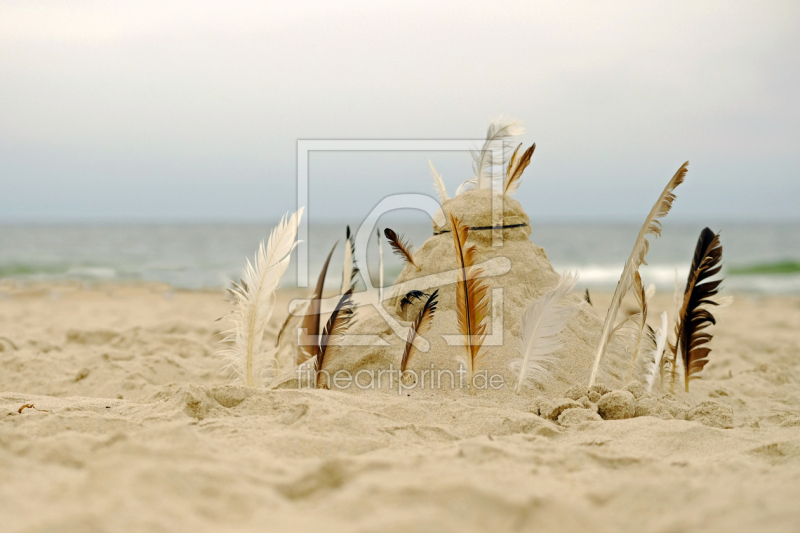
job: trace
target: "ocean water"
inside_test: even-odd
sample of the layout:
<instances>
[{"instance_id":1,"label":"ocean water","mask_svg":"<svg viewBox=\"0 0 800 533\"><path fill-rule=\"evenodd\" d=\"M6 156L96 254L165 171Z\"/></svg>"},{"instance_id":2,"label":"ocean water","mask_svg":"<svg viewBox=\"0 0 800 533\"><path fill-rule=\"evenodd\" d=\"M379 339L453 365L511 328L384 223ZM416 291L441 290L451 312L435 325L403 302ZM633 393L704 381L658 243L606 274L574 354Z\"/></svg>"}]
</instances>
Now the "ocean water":
<instances>
[{"instance_id":1,"label":"ocean water","mask_svg":"<svg viewBox=\"0 0 800 533\"><path fill-rule=\"evenodd\" d=\"M259 242L269 236L270 226L266 224L236 224L156 225L111 224L103 225L0 225L0 279L11 279L22 283L36 281L79 280L88 283L104 281L162 281L178 289L210 289L228 286L231 279L237 279L246 259L252 258ZM737 223L711 228L722 233L725 286L726 291L775 294L800 294L800 224ZM531 240L544 248L556 270L577 269L581 276L580 286L596 290L613 289L640 227L634 223L576 223L554 224L533 222ZM662 239L652 239L647 266L641 269L645 284L653 283L661 290L673 290L676 276L685 281L701 225L666 221ZM332 287L341 282L342 245L345 235L345 224L317 224L309 227L309 269L312 285L333 243L339 241L328 276L328 285ZM392 222L392 227L418 246L433 233L429 224ZM387 284L394 280L403 266L385 246L385 276ZM369 274L377 286L377 253L374 232L367 250ZM296 255L283 282L284 287L296 286Z\"/></svg>"}]
</instances>

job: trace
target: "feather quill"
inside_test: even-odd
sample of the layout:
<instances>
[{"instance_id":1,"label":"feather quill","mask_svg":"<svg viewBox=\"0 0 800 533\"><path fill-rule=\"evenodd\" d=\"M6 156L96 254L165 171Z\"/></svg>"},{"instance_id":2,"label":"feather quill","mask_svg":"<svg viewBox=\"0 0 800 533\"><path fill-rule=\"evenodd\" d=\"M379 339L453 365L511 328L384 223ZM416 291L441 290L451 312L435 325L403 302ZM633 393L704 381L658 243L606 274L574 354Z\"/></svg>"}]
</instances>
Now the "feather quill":
<instances>
[{"instance_id":1,"label":"feather quill","mask_svg":"<svg viewBox=\"0 0 800 533\"><path fill-rule=\"evenodd\" d=\"M508 155L505 141L514 136L523 134L525 130L520 121L501 116L491 123L488 128L485 142L480 150L473 150L471 154L473 159L473 170L475 174L477 187L481 189L490 187L493 178L491 170L494 165L505 165ZM500 148L502 156L502 161L493 161L493 151Z\"/></svg>"},{"instance_id":2,"label":"feather quill","mask_svg":"<svg viewBox=\"0 0 800 533\"><path fill-rule=\"evenodd\" d=\"M707 306L716 306L715 296L718 294L722 280L709 280L721 271L722 247L718 234L706 227L700 235L692 262L681 309L676 320L676 344L670 347L677 358L677 353L681 354L684 367L685 390L689 393L689 384L691 380L700 378L699 374L708 362L708 356L712 350L705 345L712 339L712 335L704 330L717 322ZM674 384L675 367L672 372Z\"/></svg>"},{"instance_id":3,"label":"feather quill","mask_svg":"<svg viewBox=\"0 0 800 533\"><path fill-rule=\"evenodd\" d=\"M404 380L409 359L417 350L413 343L417 336L422 335L429 330L436 310L438 290L435 290L429 297L409 330L407 339L401 363L400 374Z\"/></svg>"},{"instance_id":4,"label":"feather quill","mask_svg":"<svg viewBox=\"0 0 800 533\"><path fill-rule=\"evenodd\" d=\"M352 300L353 291L351 287L341 298L328 320L321 336L314 365L317 372L316 380L317 388L321 385L320 380L320 376L326 361L327 349L330 345L334 345L339 338L344 334L354 315L354 304Z\"/></svg>"},{"instance_id":5,"label":"feather quill","mask_svg":"<svg viewBox=\"0 0 800 533\"><path fill-rule=\"evenodd\" d=\"M604 324L589 381L589 387L594 384L602 357L610 340L614 323L623 299L632 283L634 273L638 271L639 266L645 264L645 257L649 248L648 235L661 236L661 224L659 220L668 214L675 198L674 190L683 182L687 171L688 162L685 162L668 183L651 210L635 241L632 252L624 267L609 308Z\"/></svg>"},{"instance_id":6,"label":"feather quill","mask_svg":"<svg viewBox=\"0 0 800 533\"><path fill-rule=\"evenodd\" d=\"M634 275L632 288L640 310L638 314L639 324L637 328L637 334L632 353L630 365L626 374L625 383L629 382L632 378L642 339L644 335L647 321L648 307L648 295L644 288L639 272L637 270Z\"/></svg>"},{"instance_id":7,"label":"feather quill","mask_svg":"<svg viewBox=\"0 0 800 533\"><path fill-rule=\"evenodd\" d=\"M284 216L280 223L271 232L267 245L262 241L253 263L248 260L240 284L236 284L232 292L235 298L236 308L229 317L235 326L229 331L225 340L233 344L220 352L227 360L225 368L231 371L235 379L241 380L246 386L251 387L261 383L275 371L274 350L262 351L262 344L265 330L273 311L276 290L289 263L292 251L297 244L296 237L298 225L303 212L302 208L288 218Z\"/></svg>"},{"instance_id":8,"label":"feather quill","mask_svg":"<svg viewBox=\"0 0 800 533\"><path fill-rule=\"evenodd\" d=\"M337 244L334 244L325 262L321 271L307 311L302 323L301 328L305 330L305 335L316 337L319 333L321 319L320 315L321 311L321 300L326 276L330 261ZM297 364L301 364L317 355L319 349L319 345L312 345L307 348L303 346L299 346L297 357Z\"/></svg>"},{"instance_id":9,"label":"feather quill","mask_svg":"<svg viewBox=\"0 0 800 533\"><path fill-rule=\"evenodd\" d=\"M567 303L567 299L578 281L577 273L564 272L555 288L550 290L528 308L523 315L522 332L519 347L522 358L517 359L510 364L510 368L518 376L515 391L519 395L522 385L531 386L535 383L539 383L551 377L551 366L555 361L552 354L563 346L558 336L584 303L572 304Z\"/></svg>"},{"instance_id":10,"label":"feather quill","mask_svg":"<svg viewBox=\"0 0 800 533\"><path fill-rule=\"evenodd\" d=\"M348 225L346 229L345 255L344 259L342 285L340 292L340 294L344 294L350 288L355 286L356 280L359 273L359 270L355 262L355 245L354 240L351 236L350 226Z\"/></svg>"},{"instance_id":11,"label":"feather quill","mask_svg":"<svg viewBox=\"0 0 800 533\"><path fill-rule=\"evenodd\" d=\"M655 331L655 348L653 352L652 361L645 375L645 380L647 384L647 391L651 393L657 376L661 376L662 362L667 341L668 325L668 317L667 312L663 312L661 316L661 327Z\"/></svg>"},{"instance_id":12,"label":"feather quill","mask_svg":"<svg viewBox=\"0 0 800 533\"><path fill-rule=\"evenodd\" d=\"M488 308L487 285L479 279L485 272L479 267L474 266L477 250L475 246L466 246L469 230L467 226L462 224L456 216L450 213L450 219L455 248L458 271L458 280L456 288L457 319L465 348L471 391L473 395L475 390L472 384L475 367L482 355L480 352L485 336Z\"/></svg>"},{"instance_id":13,"label":"feather quill","mask_svg":"<svg viewBox=\"0 0 800 533\"><path fill-rule=\"evenodd\" d=\"M521 181L522 174L529 165L536 147L535 143L527 149L518 160L516 156L517 152L522 145L519 145L512 156L507 169L503 190L504 194L508 196L515 194Z\"/></svg>"},{"instance_id":14,"label":"feather quill","mask_svg":"<svg viewBox=\"0 0 800 533\"><path fill-rule=\"evenodd\" d=\"M434 187L440 199L440 204L445 202L450 199L442 178L435 168L432 162L429 159L429 164L434 183Z\"/></svg>"},{"instance_id":15,"label":"feather quill","mask_svg":"<svg viewBox=\"0 0 800 533\"><path fill-rule=\"evenodd\" d=\"M398 234L389 228L385 228L384 233L394 253L408 263L414 266L419 272L421 269L415 262L413 256L413 248L408 241L404 241L402 236L398 236Z\"/></svg>"}]
</instances>

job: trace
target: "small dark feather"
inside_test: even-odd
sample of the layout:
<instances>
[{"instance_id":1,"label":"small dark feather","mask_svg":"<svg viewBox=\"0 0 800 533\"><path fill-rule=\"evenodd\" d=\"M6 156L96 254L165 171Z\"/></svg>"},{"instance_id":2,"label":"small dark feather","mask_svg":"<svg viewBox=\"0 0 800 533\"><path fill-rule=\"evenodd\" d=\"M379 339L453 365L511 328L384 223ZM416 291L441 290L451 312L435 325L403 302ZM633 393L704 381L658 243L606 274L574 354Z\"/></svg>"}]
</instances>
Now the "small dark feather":
<instances>
[{"instance_id":1,"label":"small dark feather","mask_svg":"<svg viewBox=\"0 0 800 533\"><path fill-rule=\"evenodd\" d=\"M351 232L350 227L348 224L346 227L346 239L350 244L353 267L351 273L350 286L355 287L356 279L360 272L359 268L357 267L356 256L356 251L354 239L351 239Z\"/></svg>"},{"instance_id":2,"label":"small dark feather","mask_svg":"<svg viewBox=\"0 0 800 533\"><path fill-rule=\"evenodd\" d=\"M585 294L585 300L588 304L593 306L590 296L589 290L587 287Z\"/></svg>"},{"instance_id":3,"label":"small dark feather","mask_svg":"<svg viewBox=\"0 0 800 533\"><path fill-rule=\"evenodd\" d=\"M416 337L426 332L430 327L434 315L437 308L438 288L429 296L425 304L418 314L417 318L409 331L405 348L401 362L401 375L405 373L409 359L415 349L413 343Z\"/></svg>"},{"instance_id":4,"label":"small dark feather","mask_svg":"<svg viewBox=\"0 0 800 533\"><path fill-rule=\"evenodd\" d=\"M428 295L421 291L413 290L408 292L404 298L400 301L401 309L404 311L406 307L412 304L415 300L419 300Z\"/></svg>"},{"instance_id":5,"label":"small dark feather","mask_svg":"<svg viewBox=\"0 0 800 533\"><path fill-rule=\"evenodd\" d=\"M333 337L343 334L349 326L354 315L354 302L352 301L353 289L351 288L341 297L329 319L322 333L316 356L315 365L317 372L317 385L318 389L320 385L319 377L325 363L325 357L327 353L327 349Z\"/></svg>"},{"instance_id":6,"label":"small dark feather","mask_svg":"<svg viewBox=\"0 0 800 533\"><path fill-rule=\"evenodd\" d=\"M337 243L335 243L326 260L320 273L307 313L303 319L301 327L305 329L306 335L315 336L319 335L321 300L325 279L329 264ZM308 359L317 355L318 351L318 346L311 346L308 354L301 345L298 350L297 359L297 364L302 363Z\"/></svg>"},{"instance_id":7,"label":"small dark feather","mask_svg":"<svg viewBox=\"0 0 800 533\"><path fill-rule=\"evenodd\" d=\"M385 228L384 234L389 242L394 254L399 256L405 261L416 267L417 271L421 270L419 266L415 263L413 256L413 248L408 241L404 240L402 235L399 235L389 228Z\"/></svg>"}]
</instances>

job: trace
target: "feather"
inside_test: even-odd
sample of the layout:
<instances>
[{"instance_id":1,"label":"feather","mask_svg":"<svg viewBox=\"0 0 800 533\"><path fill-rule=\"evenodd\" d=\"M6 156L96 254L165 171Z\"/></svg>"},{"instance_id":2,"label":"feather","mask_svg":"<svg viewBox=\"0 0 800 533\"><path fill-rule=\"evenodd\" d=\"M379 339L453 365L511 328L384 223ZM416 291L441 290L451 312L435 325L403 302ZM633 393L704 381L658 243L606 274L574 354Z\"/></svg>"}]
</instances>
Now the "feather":
<instances>
[{"instance_id":1,"label":"feather","mask_svg":"<svg viewBox=\"0 0 800 533\"><path fill-rule=\"evenodd\" d=\"M515 194L520 184L522 175L524 171L530 163L536 145L535 143L527 149L519 159L516 158L516 153L523 144L520 144L510 160L506 174L503 190L504 194L508 196Z\"/></svg>"},{"instance_id":2,"label":"feather","mask_svg":"<svg viewBox=\"0 0 800 533\"><path fill-rule=\"evenodd\" d=\"M398 234L389 228L385 228L384 233L394 253L408 263L414 266L419 271L422 269L415 263L412 252L413 252L413 248L408 241L404 241L402 236L398 236Z\"/></svg>"},{"instance_id":3,"label":"feather","mask_svg":"<svg viewBox=\"0 0 800 533\"><path fill-rule=\"evenodd\" d=\"M504 165L508 157L505 141L515 135L520 135L525 132L522 122L501 116L494 120L488 128L486 139L481 149L472 151L473 167L478 188L481 189L490 187L493 178L491 170L494 165ZM502 161L493 161L493 151L500 149Z\"/></svg>"},{"instance_id":4,"label":"feather","mask_svg":"<svg viewBox=\"0 0 800 533\"><path fill-rule=\"evenodd\" d=\"M589 290L590 289L586 288L585 295L585 301L591 306L593 306L590 296Z\"/></svg>"},{"instance_id":5,"label":"feather","mask_svg":"<svg viewBox=\"0 0 800 533\"><path fill-rule=\"evenodd\" d=\"M531 386L551 377L550 367L555 361L552 354L563 346L558 336L583 303L573 304L567 303L567 299L579 279L577 273L564 272L555 288L550 290L528 308L523 315L521 336L519 347L522 358L512 361L510 368L518 377L515 391L518 395L523 384Z\"/></svg>"},{"instance_id":6,"label":"feather","mask_svg":"<svg viewBox=\"0 0 800 533\"><path fill-rule=\"evenodd\" d=\"M622 274L615 291L605 320L589 381L589 387L594 384L602 357L604 354L612 333L612 329L622 301L633 281L633 274L638 271L639 265L646 264L645 256L649 248L648 235L661 236L661 225L659 220L668 214L675 198L674 189L683 182L687 171L688 162L685 162L668 183L651 210L635 241L631 254L624 266Z\"/></svg>"},{"instance_id":7,"label":"feather","mask_svg":"<svg viewBox=\"0 0 800 533\"><path fill-rule=\"evenodd\" d=\"M351 232L348 224L346 231L345 254L344 259L342 285L340 294L344 294L350 288L355 287L356 281L359 271L355 261L355 245L354 240L351 236Z\"/></svg>"},{"instance_id":8,"label":"feather","mask_svg":"<svg viewBox=\"0 0 800 533\"><path fill-rule=\"evenodd\" d=\"M290 309L284 322L277 335L275 344L276 354L276 362L279 374L288 372L294 370L297 364L298 340L297 335L288 335L289 330L296 333L299 324L303 319L310 302L306 301L292 309Z\"/></svg>"},{"instance_id":9,"label":"feather","mask_svg":"<svg viewBox=\"0 0 800 533\"><path fill-rule=\"evenodd\" d=\"M304 316L305 310L308 306L308 302L306 302L291 310L290 309L285 320L277 335L275 345L276 348L280 346L282 340L290 324L296 320L300 316Z\"/></svg>"},{"instance_id":10,"label":"feather","mask_svg":"<svg viewBox=\"0 0 800 533\"><path fill-rule=\"evenodd\" d=\"M411 356L417 349L413 344L416 337L425 333L430 329L431 324L436 309L438 293L438 288L429 297L409 330L407 339L401 363L400 375L404 378L409 360Z\"/></svg>"},{"instance_id":11,"label":"feather","mask_svg":"<svg viewBox=\"0 0 800 533\"><path fill-rule=\"evenodd\" d=\"M649 301L655 296L657 289L655 285L651 283L648 287L646 291L646 300Z\"/></svg>"},{"instance_id":12,"label":"feather","mask_svg":"<svg viewBox=\"0 0 800 533\"><path fill-rule=\"evenodd\" d=\"M450 199L447 192L442 178L434 167L433 163L429 160L430 169L434 182L434 187L439 197L442 204Z\"/></svg>"},{"instance_id":13,"label":"feather","mask_svg":"<svg viewBox=\"0 0 800 533\"><path fill-rule=\"evenodd\" d=\"M653 388L655 381L657 375L661 375L662 361L667 341L668 323L668 317L667 312L663 312L661 316L661 327L655 331L655 349L652 358L652 362L645 375L645 380L647 384L647 391L651 392Z\"/></svg>"},{"instance_id":14,"label":"feather","mask_svg":"<svg viewBox=\"0 0 800 533\"><path fill-rule=\"evenodd\" d=\"M379 283L378 287L379 291L379 305L382 305L383 301L384 283L384 267L383 250L380 230L377 228L376 230L378 243L379 263Z\"/></svg>"},{"instance_id":15,"label":"feather","mask_svg":"<svg viewBox=\"0 0 800 533\"><path fill-rule=\"evenodd\" d=\"M665 351L661 363L661 377L662 383L668 376L672 379L670 388L674 391L674 376L673 371L676 370L676 356L671 349L675 344L676 340L674 337L675 333L674 329L667 332L668 346L670 350ZM676 267L675 274L673 301L673 315L677 317L681 307L683 298L684 287L680 280L678 273L678 269Z\"/></svg>"},{"instance_id":16,"label":"feather","mask_svg":"<svg viewBox=\"0 0 800 533\"><path fill-rule=\"evenodd\" d=\"M324 264L319 276L315 290L311 297L311 301L302 323L301 328L305 330L305 335L315 337L319 335L321 303L325 280L330 261L337 244L334 244ZM311 345L307 351L304 346L299 346L297 357L297 363L300 364L316 356L318 352L318 345Z\"/></svg>"},{"instance_id":17,"label":"feather","mask_svg":"<svg viewBox=\"0 0 800 533\"><path fill-rule=\"evenodd\" d=\"M637 270L634 274L633 287L633 291L640 309L638 314L639 324L635 343L633 348L630 365L626 374L625 382L627 383L632 379L636 361L639 353L640 344L645 332L648 311L648 307L647 303L648 297L643 285L640 274Z\"/></svg>"},{"instance_id":18,"label":"feather","mask_svg":"<svg viewBox=\"0 0 800 533\"><path fill-rule=\"evenodd\" d=\"M473 377L476 364L482 355L480 351L484 340L486 328L486 319L488 311L487 285L479 279L485 272L479 267L474 266L477 250L475 246L466 246L469 230L467 226L462 224L457 217L450 213L450 219L456 254L456 258L458 269L458 279L456 291L457 318L467 355L466 360L468 368L470 384L472 384ZM474 386L471 390L474 395Z\"/></svg>"},{"instance_id":19,"label":"feather","mask_svg":"<svg viewBox=\"0 0 800 533\"><path fill-rule=\"evenodd\" d=\"M464 181L458 188L456 192L456 196L457 196L468 190L473 190L477 188L478 182L477 178L474 177Z\"/></svg>"},{"instance_id":20,"label":"feather","mask_svg":"<svg viewBox=\"0 0 800 533\"><path fill-rule=\"evenodd\" d=\"M412 304L414 300L420 300L428 294L417 290L413 290L409 292L404 296L400 303L401 307L400 309L404 311L407 306Z\"/></svg>"},{"instance_id":21,"label":"feather","mask_svg":"<svg viewBox=\"0 0 800 533\"><path fill-rule=\"evenodd\" d=\"M317 388L320 388L320 376L325 364L328 346L332 345L343 335L350 323L354 314L352 297L353 289L351 288L341 297L334 310L330 316L320 338L320 343L317 352L315 362L315 368L317 372Z\"/></svg>"},{"instance_id":22,"label":"feather","mask_svg":"<svg viewBox=\"0 0 800 533\"><path fill-rule=\"evenodd\" d=\"M707 363L711 349L705 345L712 339L712 335L704 330L711 325L716 324L716 320L706 306L716 306L715 296L718 294L722 280L708 280L721 271L722 248L719 235L705 227L699 238L693 259L684 295L683 303L676 320L676 344L671 347L673 353L682 355L684 370L685 391L689 392L689 384L691 380L700 378L699 374ZM672 372L674 384L675 368Z\"/></svg>"},{"instance_id":23,"label":"feather","mask_svg":"<svg viewBox=\"0 0 800 533\"><path fill-rule=\"evenodd\" d=\"M236 285L233 291L236 308L229 318L236 326L229 331L225 341L231 342L232 346L220 352L227 360L225 368L231 371L235 379L241 380L247 387L253 387L270 377L275 370L274 350L264 352L261 347L265 330L273 311L276 290L289 263L292 251L297 244L296 237L298 225L303 212L303 207L290 217L285 216L271 233L267 245L262 241L253 263L248 260L242 276L242 282Z\"/></svg>"},{"instance_id":24,"label":"feather","mask_svg":"<svg viewBox=\"0 0 800 533\"><path fill-rule=\"evenodd\" d=\"M719 297L715 298L714 300L716 303L718 309L726 308L733 304L734 300L734 296L730 295L729 296Z\"/></svg>"}]
</instances>

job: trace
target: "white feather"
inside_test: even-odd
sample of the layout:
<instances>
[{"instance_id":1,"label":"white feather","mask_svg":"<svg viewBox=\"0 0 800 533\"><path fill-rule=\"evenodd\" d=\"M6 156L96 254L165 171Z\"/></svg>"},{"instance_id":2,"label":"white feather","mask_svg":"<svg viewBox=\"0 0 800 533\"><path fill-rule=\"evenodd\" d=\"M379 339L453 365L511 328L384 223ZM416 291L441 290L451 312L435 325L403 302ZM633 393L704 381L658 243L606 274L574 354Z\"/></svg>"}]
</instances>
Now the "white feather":
<instances>
[{"instance_id":1,"label":"white feather","mask_svg":"<svg viewBox=\"0 0 800 533\"><path fill-rule=\"evenodd\" d=\"M645 295L646 301L650 301L656 293L656 288L655 284L650 284L647 289Z\"/></svg>"},{"instance_id":2,"label":"white feather","mask_svg":"<svg viewBox=\"0 0 800 533\"><path fill-rule=\"evenodd\" d=\"M445 202L450 199L449 198L446 188L441 177L435 168L432 162L429 160L431 172L433 178L434 188L439 196L441 204Z\"/></svg>"},{"instance_id":3,"label":"white feather","mask_svg":"<svg viewBox=\"0 0 800 533\"><path fill-rule=\"evenodd\" d=\"M734 296L731 295L727 296L715 296L712 300L716 302L718 310L729 306L733 304L734 300Z\"/></svg>"},{"instance_id":4,"label":"white feather","mask_svg":"<svg viewBox=\"0 0 800 533\"><path fill-rule=\"evenodd\" d=\"M597 376L600 363L613 333L614 325L623 300L631 286L635 275L642 264L646 264L645 257L649 249L648 235L655 237L660 236L662 229L660 220L668 214L675 199L674 191L684 180L687 170L687 161L670 180L649 213L637 237L630 255L623 268L622 273L608 310L601 334L589 380L589 388L593 385Z\"/></svg>"},{"instance_id":5,"label":"white feather","mask_svg":"<svg viewBox=\"0 0 800 533\"><path fill-rule=\"evenodd\" d=\"M343 274L342 285L340 294L343 294L349 290L351 286L351 281L353 270L353 261L352 252L351 237L348 236L345 242L344 251Z\"/></svg>"},{"instance_id":6,"label":"white feather","mask_svg":"<svg viewBox=\"0 0 800 533\"><path fill-rule=\"evenodd\" d=\"M523 316L522 333L519 350L523 357L512 362L509 367L519 377L514 391L519 394L522 385L547 379L551 374L550 368L555 359L551 356L563 345L557 337L582 304L567 304L566 299L578 281L578 273L564 272L557 286L549 291L526 310Z\"/></svg>"},{"instance_id":7,"label":"white feather","mask_svg":"<svg viewBox=\"0 0 800 533\"><path fill-rule=\"evenodd\" d=\"M513 136L520 135L525 132L522 122L501 115L491 123L487 131L486 139L481 149L472 151L473 167L478 187L482 189L490 187L493 179L492 168L496 165L505 166L510 154L510 146L505 146L505 141ZM501 161L493 161L493 152L499 150L501 154Z\"/></svg>"},{"instance_id":8,"label":"white feather","mask_svg":"<svg viewBox=\"0 0 800 533\"><path fill-rule=\"evenodd\" d=\"M673 302L673 315L677 317L682 305L684 293L684 285L680 280L677 267L675 268ZM674 345L676 340L674 329L668 332L667 338L672 340Z\"/></svg>"},{"instance_id":9,"label":"white feather","mask_svg":"<svg viewBox=\"0 0 800 533\"><path fill-rule=\"evenodd\" d=\"M661 316L661 327L656 330L656 347L653 353L653 360L651 364L652 366L649 368L645 377L648 392L652 391L656 377L659 373L660 365L666 346L668 327L668 317L667 312L663 312Z\"/></svg>"},{"instance_id":10,"label":"white feather","mask_svg":"<svg viewBox=\"0 0 800 533\"><path fill-rule=\"evenodd\" d=\"M477 178L471 178L463 182L458 188L456 192L456 196L457 196L464 192L468 190L473 190L477 188L478 180Z\"/></svg>"},{"instance_id":11,"label":"white feather","mask_svg":"<svg viewBox=\"0 0 800 533\"><path fill-rule=\"evenodd\" d=\"M233 291L236 308L228 317L235 325L224 340L233 344L219 353L227 359L224 369L230 371L234 379L241 380L246 385L251 387L262 384L274 374L276 364L275 357L275 349L266 351L262 350L263 336L274 307L275 291L278 287L282 276L288 266L292 250L297 245L296 234L300 218L303 212L302 208L287 219L286 215L273 230L266 246L261 242L253 264L248 260L242 275L243 285L235 284Z\"/></svg>"}]
</instances>

